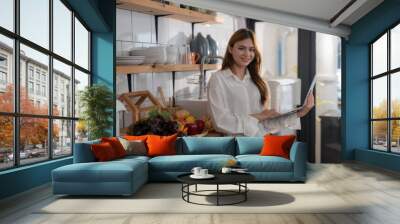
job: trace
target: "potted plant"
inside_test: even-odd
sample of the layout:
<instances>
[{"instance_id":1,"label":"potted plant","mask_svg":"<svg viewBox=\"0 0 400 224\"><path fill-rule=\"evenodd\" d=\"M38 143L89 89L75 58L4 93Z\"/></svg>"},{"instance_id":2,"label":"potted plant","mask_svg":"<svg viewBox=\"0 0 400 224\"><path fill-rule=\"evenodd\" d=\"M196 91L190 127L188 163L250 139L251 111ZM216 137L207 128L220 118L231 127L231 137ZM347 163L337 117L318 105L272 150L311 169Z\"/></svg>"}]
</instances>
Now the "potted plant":
<instances>
[{"instance_id":1,"label":"potted plant","mask_svg":"<svg viewBox=\"0 0 400 224\"><path fill-rule=\"evenodd\" d=\"M87 126L88 136L89 140L110 136L110 134L107 130L112 126L112 120L111 120L113 112L112 110L113 106L113 94L106 85L99 84L95 84L87 87L79 94L80 98L79 105L82 110L81 119L83 119L86 126Z\"/></svg>"}]
</instances>

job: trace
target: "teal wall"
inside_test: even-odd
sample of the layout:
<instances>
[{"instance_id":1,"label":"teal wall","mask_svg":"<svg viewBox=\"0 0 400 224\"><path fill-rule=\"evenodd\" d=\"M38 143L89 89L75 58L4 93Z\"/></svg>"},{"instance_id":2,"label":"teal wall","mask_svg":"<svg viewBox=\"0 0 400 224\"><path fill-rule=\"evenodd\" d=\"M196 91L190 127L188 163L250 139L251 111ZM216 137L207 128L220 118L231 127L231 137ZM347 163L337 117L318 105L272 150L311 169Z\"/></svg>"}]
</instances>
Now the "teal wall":
<instances>
[{"instance_id":1,"label":"teal wall","mask_svg":"<svg viewBox=\"0 0 400 224\"><path fill-rule=\"evenodd\" d=\"M115 68L114 64L115 46L115 25L116 15L115 0L66 0L79 15L90 29L92 33L91 44L92 42L92 50L91 54L92 58L91 70L93 75L92 80L93 83L101 83L106 84L109 88L113 90L113 94L115 99ZM72 163L72 157L26 166L10 170L0 172L0 199L16 194L47 183L51 181L51 171L56 168L62 166ZM110 127L110 132L115 133L115 107L114 105L113 127Z\"/></svg>"},{"instance_id":2,"label":"teal wall","mask_svg":"<svg viewBox=\"0 0 400 224\"><path fill-rule=\"evenodd\" d=\"M0 172L0 184L1 188L0 193L0 199L22 192L41 185L48 183L51 179L51 171L56 168L62 166L67 165L72 163L72 157L57 160L49 161L43 163L26 166L6 171Z\"/></svg>"},{"instance_id":3,"label":"teal wall","mask_svg":"<svg viewBox=\"0 0 400 224\"><path fill-rule=\"evenodd\" d=\"M355 159L356 161L360 161L366 163L370 165L376 166L395 171L400 172L400 155L384 152L367 150L365 149L356 149L355 152Z\"/></svg>"},{"instance_id":4,"label":"teal wall","mask_svg":"<svg viewBox=\"0 0 400 224\"><path fill-rule=\"evenodd\" d=\"M103 4L115 5L115 0L105 0L107 1L101 0L66 0L71 7L77 12L80 17L91 30L93 32L110 32L114 23L111 22L113 18L105 17L103 14L101 7ZM115 7L114 10L115 12Z\"/></svg>"},{"instance_id":5,"label":"teal wall","mask_svg":"<svg viewBox=\"0 0 400 224\"><path fill-rule=\"evenodd\" d=\"M396 165L393 160L400 164L399 157L394 155L388 160L388 155L382 156L382 153L369 150L369 131L370 127L369 120L369 107L370 103L369 94L369 48L368 44L394 24L400 22L400 0L386 0L356 23L351 28L351 34L348 40L343 43L343 67L342 71L343 106L342 114L343 120L342 131L343 143L342 158L346 160L356 160L394 170L398 170L400 165Z\"/></svg>"},{"instance_id":6,"label":"teal wall","mask_svg":"<svg viewBox=\"0 0 400 224\"><path fill-rule=\"evenodd\" d=\"M103 16L105 18L109 28L109 32L92 32L92 36L91 40L92 46L92 75L93 73L92 82L95 83L99 83L104 84L109 87L112 91L114 100L113 115L112 119L113 126L108 130L114 137L116 133L116 88L115 65L115 58L116 22L116 8L115 1L99 1L98 6L99 10Z\"/></svg>"}]
</instances>

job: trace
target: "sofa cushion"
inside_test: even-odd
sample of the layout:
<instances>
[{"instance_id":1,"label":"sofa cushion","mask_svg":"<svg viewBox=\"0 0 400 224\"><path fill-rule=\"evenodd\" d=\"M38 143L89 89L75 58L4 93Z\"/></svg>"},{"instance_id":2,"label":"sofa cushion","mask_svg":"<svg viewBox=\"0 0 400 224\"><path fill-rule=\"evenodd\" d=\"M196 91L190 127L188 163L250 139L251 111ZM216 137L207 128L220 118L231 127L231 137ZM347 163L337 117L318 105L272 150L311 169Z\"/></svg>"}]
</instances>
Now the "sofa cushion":
<instances>
[{"instance_id":1,"label":"sofa cushion","mask_svg":"<svg viewBox=\"0 0 400 224\"><path fill-rule=\"evenodd\" d=\"M249 172L292 172L293 170L293 165L292 161L289 160L282 157L272 156L249 155L239 155L235 157L238 161L241 168L247 168Z\"/></svg>"},{"instance_id":2,"label":"sofa cushion","mask_svg":"<svg viewBox=\"0 0 400 224\"><path fill-rule=\"evenodd\" d=\"M192 167L202 167L208 169L212 172L218 171L226 164L229 159L236 159L230 155L222 155L210 154L208 155L183 155L167 156L163 156L155 157L149 160L149 170L152 172L159 171L168 172L172 171L177 172L191 172Z\"/></svg>"},{"instance_id":3,"label":"sofa cushion","mask_svg":"<svg viewBox=\"0 0 400 224\"><path fill-rule=\"evenodd\" d=\"M253 154L259 154L263 146L264 141L263 137L236 137L236 143L237 141L236 150L236 155Z\"/></svg>"},{"instance_id":4,"label":"sofa cushion","mask_svg":"<svg viewBox=\"0 0 400 224\"><path fill-rule=\"evenodd\" d=\"M98 140L95 140L91 141L75 143L74 151L73 156L73 162L76 163L95 162L96 160L92 151L91 150L91 145L94 144L98 144L102 141Z\"/></svg>"},{"instance_id":5,"label":"sofa cushion","mask_svg":"<svg viewBox=\"0 0 400 224\"><path fill-rule=\"evenodd\" d=\"M67 165L56 169L52 171L53 177L53 181L62 182L128 182L132 181L132 177L134 172L142 172L148 169L144 169L145 166L147 166L146 162L138 159L131 159L130 161L124 160L118 160L106 162L79 163Z\"/></svg>"},{"instance_id":6,"label":"sofa cushion","mask_svg":"<svg viewBox=\"0 0 400 224\"><path fill-rule=\"evenodd\" d=\"M233 137L183 137L177 142L177 146L178 154L192 155L207 154L219 154L234 155L235 151L235 143Z\"/></svg>"},{"instance_id":7,"label":"sofa cushion","mask_svg":"<svg viewBox=\"0 0 400 224\"><path fill-rule=\"evenodd\" d=\"M126 182L131 180L132 171L133 171L132 167L125 164L120 163L102 162L96 163L84 163L72 164L53 170L53 180L60 182L108 182L106 181L115 182Z\"/></svg>"},{"instance_id":8,"label":"sofa cushion","mask_svg":"<svg viewBox=\"0 0 400 224\"><path fill-rule=\"evenodd\" d=\"M151 158L146 156L131 155L130 156L126 156L126 157L115 160L112 162L128 162L128 163L132 161L139 160L137 161L149 162L147 161Z\"/></svg>"}]
</instances>

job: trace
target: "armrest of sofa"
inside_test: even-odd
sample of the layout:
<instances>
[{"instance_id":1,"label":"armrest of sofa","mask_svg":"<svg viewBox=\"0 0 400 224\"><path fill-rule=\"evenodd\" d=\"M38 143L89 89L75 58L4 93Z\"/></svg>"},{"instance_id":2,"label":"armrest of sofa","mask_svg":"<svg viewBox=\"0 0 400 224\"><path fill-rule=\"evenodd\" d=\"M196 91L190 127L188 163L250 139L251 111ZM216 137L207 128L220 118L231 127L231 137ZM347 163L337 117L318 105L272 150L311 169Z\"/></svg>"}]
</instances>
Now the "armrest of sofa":
<instances>
[{"instance_id":1,"label":"armrest of sofa","mask_svg":"<svg viewBox=\"0 0 400 224\"><path fill-rule=\"evenodd\" d=\"M75 143L74 147L73 158L73 163L78 163L95 162L96 160L91 150L91 145L94 144L100 143L100 140L93 140L95 141L91 141L79 143Z\"/></svg>"},{"instance_id":2,"label":"armrest of sofa","mask_svg":"<svg viewBox=\"0 0 400 224\"><path fill-rule=\"evenodd\" d=\"M305 181L306 179L307 165L307 146L305 143L296 141L293 144L290 151L290 159L294 164L294 180L297 181Z\"/></svg>"}]
</instances>

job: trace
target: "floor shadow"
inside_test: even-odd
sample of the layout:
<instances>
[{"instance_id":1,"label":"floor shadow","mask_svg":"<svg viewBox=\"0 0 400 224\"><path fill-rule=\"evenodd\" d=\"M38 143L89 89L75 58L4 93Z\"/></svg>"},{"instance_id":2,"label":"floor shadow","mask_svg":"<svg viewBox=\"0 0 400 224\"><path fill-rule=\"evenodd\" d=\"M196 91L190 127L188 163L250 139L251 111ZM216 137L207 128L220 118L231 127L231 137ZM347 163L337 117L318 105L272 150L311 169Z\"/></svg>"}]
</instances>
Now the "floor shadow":
<instances>
[{"instance_id":1,"label":"floor shadow","mask_svg":"<svg viewBox=\"0 0 400 224\"><path fill-rule=\"evenodd\" d=\"M247 201L235 205L237 206L248 207L256 207L275 206L289 204L295 201L295 199L292 195L273 191L252 190L248 192ZM234 202L239 201L244 198L240 195L236 196L220 197L220 203L224 204L228 204ZM216 204L216 192L208 195L206 201L211 204Z\"/></svg>"}]
</instances>

